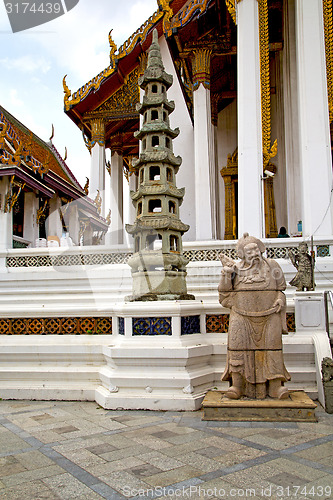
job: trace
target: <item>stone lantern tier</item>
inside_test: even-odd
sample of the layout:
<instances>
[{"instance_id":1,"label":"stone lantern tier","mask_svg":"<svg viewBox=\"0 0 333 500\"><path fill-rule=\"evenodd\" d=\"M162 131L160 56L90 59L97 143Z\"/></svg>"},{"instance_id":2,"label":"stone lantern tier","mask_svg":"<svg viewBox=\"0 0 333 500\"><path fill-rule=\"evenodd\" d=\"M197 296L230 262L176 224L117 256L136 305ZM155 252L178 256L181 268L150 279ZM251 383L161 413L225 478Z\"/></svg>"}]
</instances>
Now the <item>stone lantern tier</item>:
<instances>
[{"instance_id":1,"label":"stone lantern tier","mask_svg":"<svg viewBox=\"0 0 333 500\"><path fill-rule=\"evenodd\" d=\"M137 109L143 117L142 128L134 134L141 142L140 157L132 163L138 177L138 188L136 192L131 191L131 197L136 210L136 218L133 224L126 225L126 231L134 237L135 254L127 261L132 270L133 286L133 294L129 300L156 300L195 299L192 295L187 294L186 281L186 265L189 261L183 256L182 235L190 228L179 219L179 208L183 200L185 189L176 187L176 174L182 162L181 158L174 155L172 142L179 134L179 128L171 129L169 122L169 115L175 108L174 102L167 100L167 90L172 84L172 76L167 74L164 70L157 38L157 32L154 31L152 44L149 50L147 68L138 83L145 92L142 103L137 105Z\"/></svg>"}]
</instances>

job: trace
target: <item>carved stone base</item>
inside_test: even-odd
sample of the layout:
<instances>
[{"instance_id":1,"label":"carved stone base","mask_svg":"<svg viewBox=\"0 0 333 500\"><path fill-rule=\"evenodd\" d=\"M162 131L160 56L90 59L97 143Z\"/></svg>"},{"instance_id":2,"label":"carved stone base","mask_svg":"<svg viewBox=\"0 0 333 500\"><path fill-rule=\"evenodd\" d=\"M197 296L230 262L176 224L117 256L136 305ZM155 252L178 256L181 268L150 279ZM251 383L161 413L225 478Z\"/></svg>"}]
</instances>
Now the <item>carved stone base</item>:
<instances>
[{"instance_id":1,"label":"carved stone base","mask_svg":"<svg viewBox=\"0 0 333 500\"><path fill-rule=\"evenodd\" d=\"M223 391L208 391L202 403L203 411L203 420L230 421L263 421L280 422L297 421L316 422L317 420L315 413L316 404L310 399L304 391L298 391L290 392L288 399L280 400L268 398L261 400L255 400L247 398L242 398L238 400L232 400L225 397Z\"/></svg>"},{"instance_id":2,"label":"carved stone base","mask_svg":"<svg viewBox=\"0 0 333 500\"><path fill-rule=\"evenodd\" d=\"M139 300L143 301L160 300L194 300L194 296L187 294L186 279L186 273L181 271L174 271L156 270L154 271L140 271L132 273L133 281L133 292L132 296L126 298L126 300L133 301Z\"/></svg>"}]
</instances>

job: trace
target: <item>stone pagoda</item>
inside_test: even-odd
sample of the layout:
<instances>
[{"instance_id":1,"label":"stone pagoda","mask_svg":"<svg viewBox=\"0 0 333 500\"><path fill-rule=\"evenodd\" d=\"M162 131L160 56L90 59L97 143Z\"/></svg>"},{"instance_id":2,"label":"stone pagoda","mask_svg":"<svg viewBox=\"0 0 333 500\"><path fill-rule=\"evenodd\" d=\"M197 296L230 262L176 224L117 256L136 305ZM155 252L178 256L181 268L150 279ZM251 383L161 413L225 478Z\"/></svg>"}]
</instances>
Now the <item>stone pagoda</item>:
<instances>
[{"instance_id":1,"label":"stone pagoda","mask_svg":"<svg viewBox=\"0 0 333 500\"><path fill-rule=\"evenodd\" d=\"M185 265L189 262L183 255L182 244L182 235L190 228L179 219L179 207L183 200L185 189L176 188L175 177L182 160L173 154L172 141L179 133L179 129L171 129L169 123L169 115L174 109L174 102L167 99L167 91L172 84L173 77L165 72L158 43L157 30L154 30L152 43L149 50L147 68L138 83L145 93L142 103L137 105L137 109L143 117L142 128L134 134L141 142L140 158L132 162L138 176L138 188L136 192L131 191L131 197L136 210L136 218L133 225L126 225L126 229L134 238L134 254L128 262L132 270L133 284L133 294L128 300L161 300L194 299L194 296L187 294Z\"/></svg>"}]
</instances>

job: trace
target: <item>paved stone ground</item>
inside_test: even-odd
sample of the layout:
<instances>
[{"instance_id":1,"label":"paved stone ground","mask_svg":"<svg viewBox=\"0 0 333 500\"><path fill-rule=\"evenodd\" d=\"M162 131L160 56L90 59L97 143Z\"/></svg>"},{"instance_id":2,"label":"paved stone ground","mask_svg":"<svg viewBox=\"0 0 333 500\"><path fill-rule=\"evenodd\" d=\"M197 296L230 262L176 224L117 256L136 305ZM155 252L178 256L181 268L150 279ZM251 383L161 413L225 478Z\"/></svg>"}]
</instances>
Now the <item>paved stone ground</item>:
<instances>
[{"instance_id":1,"label":"paved stone ground","mask_svg":"<svg viewBox=\"0 0 333 500\"><path fill-rule=\"evenodd\" d=\"M202 421L200 412L108 411L91 402L70 402L0 401L0 499L41 500L63 500L144 498L175 499L179 498L204 499L244 498L299 499L333 499L333 415L328 415L321 408L317 409L318 423L288 423L212 422Z\"/></svg>"}]
</instances>

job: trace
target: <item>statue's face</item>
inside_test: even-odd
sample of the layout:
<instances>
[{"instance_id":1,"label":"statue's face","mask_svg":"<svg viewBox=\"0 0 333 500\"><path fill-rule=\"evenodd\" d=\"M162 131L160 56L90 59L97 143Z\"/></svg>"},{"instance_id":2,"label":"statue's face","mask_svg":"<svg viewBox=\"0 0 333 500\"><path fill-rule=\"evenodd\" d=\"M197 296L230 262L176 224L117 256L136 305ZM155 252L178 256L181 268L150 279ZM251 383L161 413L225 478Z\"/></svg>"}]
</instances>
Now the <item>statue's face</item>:
<instances>
[{"instance_id":1,"label":"statue's face","mask_svg":"<svg viewBox=\"0 0 333 500\"><path fill-rule=\"evenodd\" d=\"M244 260L246 264L251 265L261 262L262 256L259 248L257 244L255 243L248 243L244 248Z\"/></svg>"}]
</instances>

